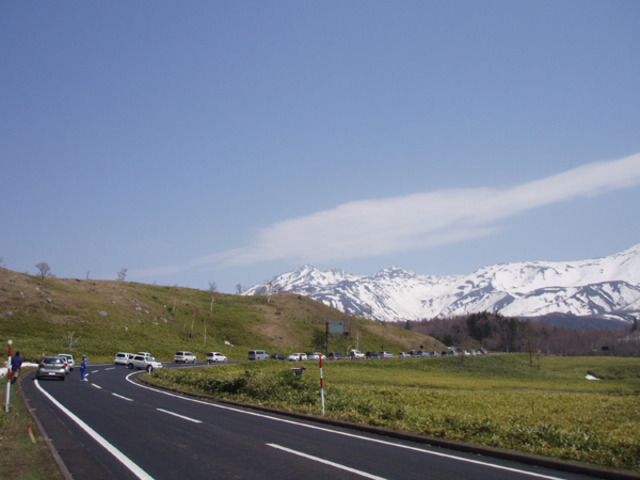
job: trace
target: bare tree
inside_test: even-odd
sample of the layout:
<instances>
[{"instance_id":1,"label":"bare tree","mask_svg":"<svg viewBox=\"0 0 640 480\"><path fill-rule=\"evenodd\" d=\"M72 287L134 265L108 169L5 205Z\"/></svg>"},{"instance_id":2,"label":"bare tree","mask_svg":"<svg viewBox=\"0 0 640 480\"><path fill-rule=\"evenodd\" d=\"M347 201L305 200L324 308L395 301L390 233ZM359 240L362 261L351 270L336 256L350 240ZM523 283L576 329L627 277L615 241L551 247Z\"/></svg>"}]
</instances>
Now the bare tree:
<instances>
[{"instance_id":1,"label":"bare tree","mask_svg":"<svg viewBox=\"0 0 640 480\"><path fill-rule=\"evenodd\" d=\"M212 311L215 298L215 294L218 292L217 287L215 282L209 282L209 286L210 302L210 314Z\"/></svg>"},{"instance_id":2,"label":"bare tree","mask_svg":"<svg viewBox=\"0 0 640 480\"><path fill-rule=\"evenodd\" d=\"M244 290L243 286L239 283L237 284L236 285L236 294L240 295L243 291Z\"/></svg>"},{"instance_id":3,"label":"bare tree","mask_svg":"<svg viewBox=\"0 0 640 480\"><path fill-rule=\"evenodd\" d=\"M128 269L123 267L117 274L117 281L121 281L122 282L126 281L126 277Z\"/></svg>"},{"instance_id":4,"label":"bare tree","mask_svg":"<svg viewBox=\"0 0 640 480\"><path fill-rule=\"evenodd\" d=\"M272 296L281 293L285 289L279 283L272 279L273 280L269 280L266 284L266 290L267 300L269 304L271 301Z\"/></svg>"},{"instance_id":5,"label":"bare tree","mask_svg":"<svg viewBox=\"0 0 640 480\"><path fill-rule=\"evenodd\" d=\"M46 277L51 275L50 274L51 268L47 262L41 262L36 265L36 267L40 274L42 287L43 285L44 287L44 281Z\"/></svg>"},{"instance_id":6,"label":"bare tree","mask_svg":"<svg viewBox=\"0 0 640 480\"><path fill-rule=\"evenodd\" d=\"M74 338L74 332L69 332L65 335L63 335L63 339L67 342L67 347L68 349L72 350L77 342L82 337L78 337Z\"/></svg>"}]
</instances>

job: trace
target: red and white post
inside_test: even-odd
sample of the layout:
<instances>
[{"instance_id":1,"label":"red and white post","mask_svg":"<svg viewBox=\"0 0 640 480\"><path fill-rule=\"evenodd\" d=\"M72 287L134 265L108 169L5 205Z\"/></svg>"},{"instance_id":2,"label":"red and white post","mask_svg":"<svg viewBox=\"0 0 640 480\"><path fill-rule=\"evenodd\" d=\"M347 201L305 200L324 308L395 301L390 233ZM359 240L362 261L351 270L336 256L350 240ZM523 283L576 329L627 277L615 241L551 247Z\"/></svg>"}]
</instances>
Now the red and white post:
<instances>
[{"instance_id":1,"label":"red and white post","mask_svg":"<svg viewBox=\"0 0 640 480\"><path fill-rule=\"evenodd\" d=\"M11 379L12 375L11 365L12 349L12 340L8 340L8 352L7 373L7 377L6 400L6 406L5 410L7 414L9 412L10 398Z\"/></svg>"},{"instance_id":2,"label":"red and white post","mask_svg":"<svg viewBox=\"0 0 640 480\"><path fill-rule=\"evenodd\" d=\"M321 398L322 414L324 417L325 413L325 407L324 392L323 371L322 359L322 355L320 355L319 364L320 378Z\"/></svg>"}]
</instances>

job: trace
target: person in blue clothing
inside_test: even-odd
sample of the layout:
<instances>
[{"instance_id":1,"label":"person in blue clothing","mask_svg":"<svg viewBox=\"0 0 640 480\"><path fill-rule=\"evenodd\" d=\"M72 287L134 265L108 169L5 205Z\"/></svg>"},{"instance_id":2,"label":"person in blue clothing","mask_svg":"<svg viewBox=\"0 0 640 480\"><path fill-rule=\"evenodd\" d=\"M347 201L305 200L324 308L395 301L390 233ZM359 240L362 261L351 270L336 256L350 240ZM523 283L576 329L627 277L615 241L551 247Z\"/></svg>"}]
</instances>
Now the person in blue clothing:
<instances>
[{"instance_id":1,"label":"person in blue clothing","mask_svg":"<svg viewBox=\"0 0 640 480\"><path fill-rule=\"evenodd\" d=\"M80 369L81 377L81 381L88 381L85 375L86 370L87 366L87 359L86 355L83 355L82 363L81 364Z\"/></svg>"},{"instance_id":2,"label":"person in blue clothing","mask_svg":"<svg viewBox=\"0 0 640 480\"><path fill-rule=\"evenodd\" d=\"M22 365L22 359L19 351L16 351L15 355L11 359L11 383L15 383Z\"/></svg>"}]
</instances>

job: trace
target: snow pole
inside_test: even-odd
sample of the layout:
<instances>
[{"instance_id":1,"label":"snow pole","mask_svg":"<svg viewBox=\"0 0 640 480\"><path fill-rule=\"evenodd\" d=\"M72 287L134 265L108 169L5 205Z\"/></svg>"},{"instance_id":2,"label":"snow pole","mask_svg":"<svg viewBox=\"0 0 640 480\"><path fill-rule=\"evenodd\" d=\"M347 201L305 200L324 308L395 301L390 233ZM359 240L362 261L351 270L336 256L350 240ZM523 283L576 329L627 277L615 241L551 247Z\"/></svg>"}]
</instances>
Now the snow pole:
<instances>
[{"instance_id":1,"label":"snow pole","mask_svg":"<svg viewBox=\"0 0 640 480\"><path fill-rule=\"evenodd\" d=\"M322 410L322 414L324 417L325 413L325 409L324 392L323 371L322 360L322 355L319 355L319 360L320 382L321 402Z\"/></svg>"},{"instance_id":2,"label":"snow pole","mask_svg":"<svg viewBox=\"0 0 640 480\"><path fill-rule=\"evenodd\" d=\"M11 381L12 373L11 367L12 345L12 340L8 340L8 352L7 373L7 377L6 400L6 406L5 410L7 414L9 412L10 396Z\"/></svg>"}]
</instances>

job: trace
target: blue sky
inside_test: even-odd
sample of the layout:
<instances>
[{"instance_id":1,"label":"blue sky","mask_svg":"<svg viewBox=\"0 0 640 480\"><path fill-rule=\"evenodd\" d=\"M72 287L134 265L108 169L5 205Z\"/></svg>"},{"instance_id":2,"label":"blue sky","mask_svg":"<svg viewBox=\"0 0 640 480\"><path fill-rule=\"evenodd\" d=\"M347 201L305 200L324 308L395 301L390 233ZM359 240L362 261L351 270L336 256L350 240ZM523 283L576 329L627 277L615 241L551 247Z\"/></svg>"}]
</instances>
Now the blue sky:
<instances>
[{"instance_id":1,"label":"blue sky","mask_svg":"<svg viewBox=\"0 0 640 480\"><path fill-rule=\"evenodd\" d=\"M238 283L246 288L309 262L321 269L337 267L354 274L369 274L394 265L422 274L462 274L495 263L530 260L575 260L615 254L640 242L640 2L632 1L280 1L1 2L0 7L0 252L5 268L36 274L36 264L45 260L57 277L112 279L127 267L127 280L206 289L214 281L220 291L234 293Z\"/></svg>"}]
</instances>

